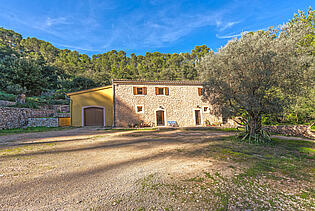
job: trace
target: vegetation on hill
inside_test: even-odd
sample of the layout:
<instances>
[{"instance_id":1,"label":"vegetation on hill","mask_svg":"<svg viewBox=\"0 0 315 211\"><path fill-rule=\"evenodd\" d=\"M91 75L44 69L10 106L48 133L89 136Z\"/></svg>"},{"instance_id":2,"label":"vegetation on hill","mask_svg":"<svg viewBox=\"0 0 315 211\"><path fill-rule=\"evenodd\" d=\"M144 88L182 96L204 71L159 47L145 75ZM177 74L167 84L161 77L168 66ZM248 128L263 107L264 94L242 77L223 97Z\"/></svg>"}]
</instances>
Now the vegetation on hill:
<instances>
[{"instance_id":1,"label":"vegetation on hill","mask_svg":"<svg viewBox=\"0 0 315 211\"><path fill-rule=\"evenodd\" d=\"M47 91L56 90L60 92L66 92L80 90L110 84L112 79L136 79L159 80L192 80L197 78L196 64L202 56L209 52L209 48L205 45L201 46L197 46L189 53L172 54L155 52L153 53L146 53L145 56L132 54L128 57L124 51L118 51L114 50L101 54L94 55L91 57L85 54L80 54L76 51L72 51L67 49L62 50L55 47L50 43L34 38L29 38L23 39L21 35L11 30L0 28L0 89L11 94L18 94L23 92L30 96L38 96Z\"/></svg>"}]
</instances>

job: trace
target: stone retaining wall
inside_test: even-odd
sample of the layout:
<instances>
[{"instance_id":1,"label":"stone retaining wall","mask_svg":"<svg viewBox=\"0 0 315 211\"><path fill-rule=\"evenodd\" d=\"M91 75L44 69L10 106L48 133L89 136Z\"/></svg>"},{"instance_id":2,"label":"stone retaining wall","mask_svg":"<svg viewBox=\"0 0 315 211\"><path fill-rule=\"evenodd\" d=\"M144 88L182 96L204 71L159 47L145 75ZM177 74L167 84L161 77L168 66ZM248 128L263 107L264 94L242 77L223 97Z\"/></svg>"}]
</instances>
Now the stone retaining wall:
<instances>
[{"instance_id":1,"label":"stone retaining wall","mask_svg":"<svg viewBox=\"0 0 315 211\"><path fill-rule=\"evenodd\" d=\"M28 122L27 127L58 127L58 118L28 118Z\"/></svg>"},{"instance_id":2,"label":"stone retaining wall","mask_svg":"<svg viewBox=\"0 0 315 211\"><path fill-rule=\"evenodd\" d=\"M53 104L52 109L57 111L58 112L66 113L70 113L70 105L54 105Z\"/></svg>"},{"instance_id":3,"label":"stone retaining wall","mask_svg":"<svg viewBox=\"0 0 315 211\"><path fill-rule=\"evenodd\" d=\"M70 119L70 113L57 113L57 117L66 118L64 117L69 117Z\"/></svg>"},{"instance_id":4,"label":"stone retaining wall","mask_svg":"<svg viewBox=\"0 0 315 211\"><path fill-rule=\"evenodd\" d=\"M70 113L70 105L41 105L40 108L42 109L55 110L60 113Z\"/></svg>"},{"instance_id":5,"label":"stone retaining wall","mask_svg":"<svg viewBox=\"0 0 315 211\"><path fill-rule=\"evenodd\" d=\"M7 106L11 106L16 104L16 102L1 100L0 101L0 106L6 107Z\"/></svg>"},{"instance_id":6,"label":"stone retaining wall","mask_svg":"<svg viewBox=\"0 0 315 211\"><path fill-rule=\"evenodd\" d=\"M310 138L315 139L315 134L311 131L309 126L307 125L279 125L277 126L265 126L263 127L266 131L276 133L293 136L301 136Z\"/></svg>"},{"instance_id":7,"label":"stone retaining wall","mask_svg":"<svg viewBox=\"0 0 315 211\"><path fill-rule=\"evenodd\" d=\"M6 129L19 128L24 127L28 125L28 118L49 117L56 117L57 115L56 111L54 110L31 109L27 108L23 108L5 107L0 107L0 129Z\"/></svg>"}]
</instances>

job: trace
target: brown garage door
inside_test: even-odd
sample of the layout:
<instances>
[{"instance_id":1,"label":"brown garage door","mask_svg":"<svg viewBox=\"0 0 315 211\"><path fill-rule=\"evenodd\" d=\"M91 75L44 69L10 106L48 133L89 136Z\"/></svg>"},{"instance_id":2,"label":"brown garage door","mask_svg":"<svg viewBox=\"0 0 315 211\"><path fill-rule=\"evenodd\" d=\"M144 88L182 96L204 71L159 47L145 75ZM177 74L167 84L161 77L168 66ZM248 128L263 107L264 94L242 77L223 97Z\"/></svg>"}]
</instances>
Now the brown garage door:
<instances>
[{"instance_id":1,"label":"brown garage door","mask_svg":"<svg viewBox=\"0 0 315 211\"><path fill-rule=\"evenodd\" d=\"M84 108L84 126L104 126L104 109L102 108L94 107Z\"/></svg>"}]
</instances>

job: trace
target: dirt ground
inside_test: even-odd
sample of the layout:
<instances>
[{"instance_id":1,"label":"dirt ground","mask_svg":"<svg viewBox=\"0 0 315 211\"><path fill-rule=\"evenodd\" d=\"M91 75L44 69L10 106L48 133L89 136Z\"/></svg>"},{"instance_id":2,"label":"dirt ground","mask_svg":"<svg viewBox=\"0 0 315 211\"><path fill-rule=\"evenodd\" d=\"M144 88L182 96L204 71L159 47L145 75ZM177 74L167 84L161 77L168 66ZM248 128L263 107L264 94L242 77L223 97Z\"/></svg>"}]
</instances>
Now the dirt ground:
<instances>
[{"instance_id":1,"label":"dirt ground","mask_svg":"<svg viewBox=\"0 0 315 211\"><path fill-rule=\"evenodd\" d=\"M165 131L158 132L148 131L107 131L94 129L86 129L81 128L73 130L13 135L0 137L0 208L5 209L53 210L58 209L84 209L96 206L111 207L116 195L135 191L137 180L153 174L180 176L190 174L203 168L212 168L215 163L195 158L187 158L177 154L180 149L185 148L196 150L201 147L203 139L214 138L230 135L225 132L213 132L200 136L199 132ZM131 201L129 206L134 208Z\"/></svg>"},{"instance_id":2,"label":"dirt ground","mask_svg":"<svg viewBox=\"0 0 315 211\"><path fill-rule=\"evenodd\" d=\"M96 210L138 210L157 209L161 210L178 209L201 209L200 207L190 204L186 206L185 202L178 199L170 200L167 194L173 195L174 186L168 186L174 181L183 181L189 178L195 178L208 171L207 176L215 174L219 179L221 172L224 177L232 177L240 173L242 164L232 167L230 162L225 159L216 159L212 156L203 156L201 152L211 144L214 150L219 145L222 138L233 135L233 133L218 131L187 131L181 130L139 131L101 130L96 128L77 128L77 129L37 133L20 134L5 136L0 136L0 210L85 210L89 209ZM157 193L149 194L152 190L157 190ZM198 199L193 202L198 204Z\"/></svg>"}]
</instances>

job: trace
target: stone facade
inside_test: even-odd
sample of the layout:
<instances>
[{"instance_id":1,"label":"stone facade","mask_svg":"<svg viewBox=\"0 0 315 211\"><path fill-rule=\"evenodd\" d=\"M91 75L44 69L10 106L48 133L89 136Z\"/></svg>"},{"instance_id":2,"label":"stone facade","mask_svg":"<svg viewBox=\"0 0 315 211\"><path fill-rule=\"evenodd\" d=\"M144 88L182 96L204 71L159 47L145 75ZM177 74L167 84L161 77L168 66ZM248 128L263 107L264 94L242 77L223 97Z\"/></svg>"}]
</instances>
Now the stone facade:
<instances>
[{"instance_id":1,"label":"stone facade","mask_svg":"<svg viewBox=\"0 0 315 211\"><path fill-rule=\"evenodd\" d=\"M0 129L8 129L26 127L28 124L28 118L50 117L56 117L57 114L55 110L51 110L33 109L24 108L4 107L0 107Z\"/></svg>"},{"instance_id":2,"label":"stone facade","mask_svg":"<svg viewBox=\"0 0 315 211\"><path fill-rule=\"evenodd\" d=\"M207 119L209 124L222 122L222 118L213 115L209 103L203 100L199 93L198 88L202 88L202 84L199 82L193 82L159 81L161 82L155 81L117 81L113 80L114 106L114 126L119 127L127 127L131 125L138 125L155 126L157 125L156 114L157 111L164 111L165 122L165 126L169 126L168 123L173 123L176 121L178 127L189 127L196 126L195 114L195 110L200 110L201 119L200 126L205 126ZM146 87L146 95L134 95L134 87ZM157 87L163 88L168 87L168 95L157 95L155 88ZM140 112L135 111L137 106L143 106L143 110ZM203 111L205 107L209 107L207 111Z\"/></svg>"},{"instance_id":3,"label":"stone facade","mask_svg":"<svg viewBox=\"0 0 315 211\"><path fill-rule=\"evenodd\" d=\"M28 123L26 127L58 127L58 118L28 118Z\"/></svg>"}]
</instances>

